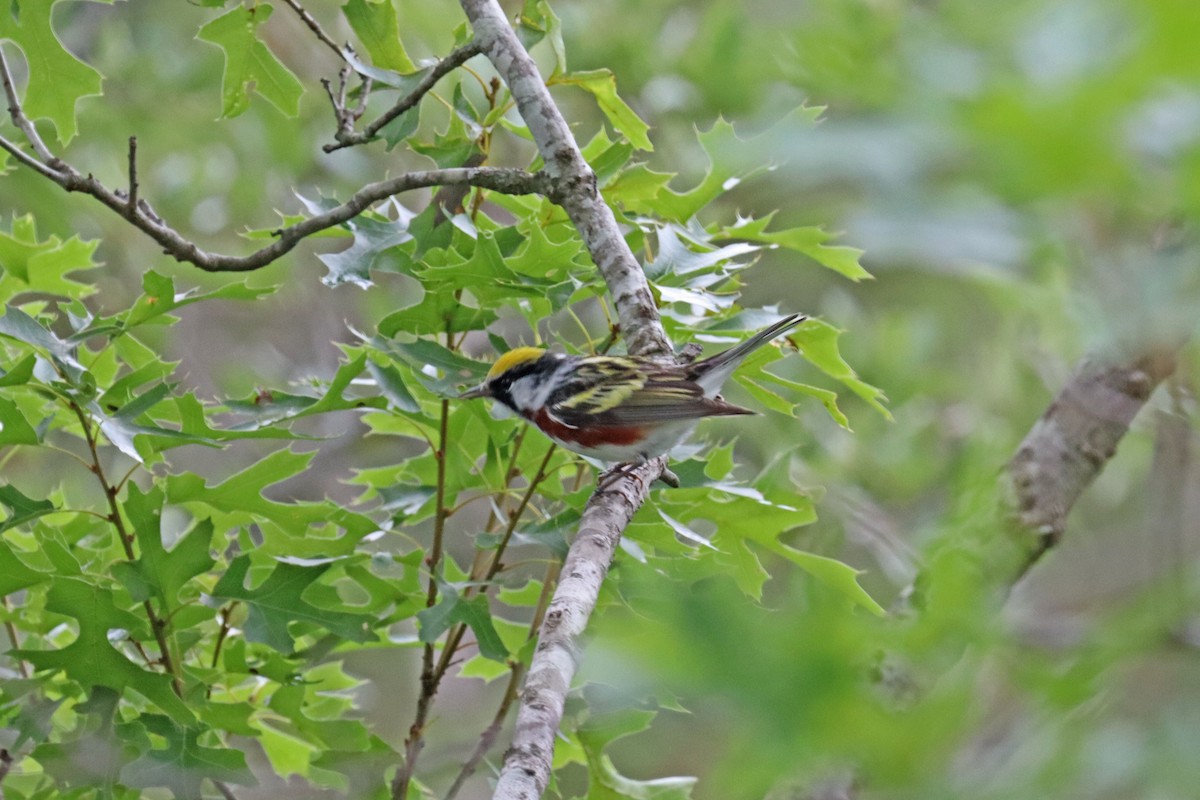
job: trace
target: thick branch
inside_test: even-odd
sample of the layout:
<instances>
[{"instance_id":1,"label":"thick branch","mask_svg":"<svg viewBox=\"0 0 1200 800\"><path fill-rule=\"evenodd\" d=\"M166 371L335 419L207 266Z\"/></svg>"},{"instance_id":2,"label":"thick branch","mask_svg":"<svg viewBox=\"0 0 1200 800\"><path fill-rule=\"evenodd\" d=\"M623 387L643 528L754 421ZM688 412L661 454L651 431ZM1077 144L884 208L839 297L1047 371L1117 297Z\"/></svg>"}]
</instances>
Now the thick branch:
<instances>
[{"instance_id":1,"label":"thick branch","mask_svg":"<svg viewBox=\"0 0 1200 800\"><path fill-rule=\"evenodd\" d=\"M623 530L647 496L649 486L663 471L666 461L659 459L609 484L590 499L542 628L522 695L514 735L493 797L530 800L540 797L549 781L554 744L567 695L575 672L579 638L587 623ZM550 197L566 210L605 281L616 306L621 328L631 353L671 358L672 350L664 332L646 277L625 241L613 215L599 194L594 173L585 160L535 65L494 0L460 0L480 46L506 82L537 145L555 189Z\"/></svg>"},{"instance_id":2,"label":"thick branch","mask_svg":"<svg viewBox=\"0 0 1200 800\"><path fill-rule=\"evenodd\" d=\"M600 196L594 173L584 159L565 120L555 104L535 64L520 42L496 0L460 0L471 24L477 41L507 84L545 162L545 171L553 179L556 192L550 198L562 206L580 233L595 264L604 278L617 309L622 333L631 353L672 358L672 348L664 333L645 274L626 243L611 211Z\"/></svg>"},{"instance_id":3,"label":"thick branch","mask_svg":"<svg viewBox=\"0 0 1200 800\"><path fill-rule=\"evenodd\" d=\"M633 471L631 477L613 481L609 488L592 496L583 514L578 531L562 567L560 580L539 632L538 642L521 695L513 740L505 755L504 765L493 798L497 800L537 800L549 782L553 750L566 699L577 665L580 638L595 606L600 587L610 565L622 533L632 517L645 500L649 486L665 466L665 459L657 459Z\"/></svg>"},{"instance_id":4,"label":"thick branch","mask_svg":"<svg viewBox=\"0 0 1200 800\"><path fill-rule=\"evenodd\" d=\"M1157 387L1175 370L1177 350L1167 347L1117 363L1094 358L1083 359L1053 401L1024 438L1001 479L1009 490L1003 510L1010 514L1005 527L1009 536L990 541L985 559L991 573L985 577L1006 593L1065 534L1067 518L1077 501L1116 453L1116 448ZM916 692L912 674L889 672L886 682L893 691ZM853 800L860 795L852 778L838 798ZM807 800L824 800L820 790L812 789L802 796ZM908 601L915 595L913 586L903 594Z\"/></svg>"},{"instance_id":5,"label":"thick branch","mask_svg":"<svg viewBox=\"0 0 1200 800\"><path fill-rule=\"evenodd\" d=\"M588 503L545 620L523 690L514 735L493 797L507 800L539 798L549 782L554 744L568 691L575 672L579 638L586 626L622 532L647 495L649 485L664 472L665 459L659 459L603 485ZM629 352L669 359L674 357L643 270L626 243L613 214L600 195L595 178L536 67L495 0L459 0L474 30L474 39L504 79L539 150L554 188L549 197L563 207L579 232L614 301Z\"/></svg>"},{"instance_id":6,"label":"thick branch","mask_svg":"<svg viewBox=\"0 0 1200 800\"><path fill-rule=\"evenodd\" d=\"M1132 421L1160 383L1175 370L1175 353L1168 349L1118 364L1105 363L1085 358L1049 407L1022 442L1006 471L1012 487L1016 522L1015 531L1029 554L1022 573L1062 537L1069 513L1084 490L1094 481L1116 450Z\"/></svg>"}]
</instances>

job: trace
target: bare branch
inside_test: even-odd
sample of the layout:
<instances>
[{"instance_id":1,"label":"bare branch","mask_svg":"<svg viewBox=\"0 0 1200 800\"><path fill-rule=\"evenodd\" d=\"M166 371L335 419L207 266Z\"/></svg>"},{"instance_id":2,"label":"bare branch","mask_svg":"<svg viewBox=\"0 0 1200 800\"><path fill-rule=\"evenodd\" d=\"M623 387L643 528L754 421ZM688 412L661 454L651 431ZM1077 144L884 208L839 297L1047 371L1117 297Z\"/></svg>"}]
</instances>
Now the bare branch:
<instances>
[{"instance_id":1,"label":"bare branch","mask_svg":"<svg viewBox=\"0 0 1200 800\"><path fill-rule=\"evenodd\" d=\"M0 81L3 85L8 105L9 114L15 126L21 131L33 148L38 157L49 166L53 166L56 159L45 144L38 133L35 126L24 113L16 90L15 83L2 46L0 46Z\"/></svg>"},{"instance_id":2,"label":"bare branch","mask_svg":"<svg viewBox=\"0 0 1200 800\"><path fill-rule=\"evenodd\" d=\"M65 162L58 161L61 170L54 171L41 164L33 167L69 192L81 192L92 196L122 216L161 245L166 253L179 261L190 263L208 272L244 272L260 269L289 252L306 237L352 219L380 200L414 189L449 185L467 185L508 194L548 194L551 186L547 175L517 169L480 167L411 172L364 186L341 205L291 226L274 231L275 242L243 257L214 253L204 250L162 221L143 199L133 209L124 194L108 188L91 175L84 176ZM13 152L8 142L0 141L5 150Z\"/></svg>"},{"instance_id":3,"label":"bare branch","mask_svg":"<svg viewBox=\"0 0 1200 800\"><path fill-rule=\"evenodd\" d=\"M1065 530L1067 517L1082 492L1090 485L1113 455L1132 421L1161 382L1175 370L1176 351L1165 349L1120 364L1106 363L1093 358L1083 360L1053 402L1023 440L1007 469L1015 500L1016 530L1028 554L1020 575L1060 540Z\"/></svg>"},{"instance_id":4,"label":"bare branch","mask_svg":"<svg viewBox=\"0 0 1200 800\"><path fill-rule=\"evenodd\" d=\"M128 169L129 185L127 195L127 207L129 216L133 216L137 214L138 200L138 189L137 164L136 160L137 152L137 140L136 136L129 136Z\"/></svg>"},{"instance_id":5,"label":"bare branch","mask_svg":"<svg viewBox=\"0 0 1200 800\"><path fill-rule=\"evenodd\" d=\"M513 740L506 753L503 769L493 796L496 800L514 800L540 797L549 781L554 747L567 695L576 669L579 650L578 640L586 627L621 536L635 512L645 500L649 486L664 467L665 459L657 459L634 470L630 476L612 482L608 488L593 495L584 511L578 531L562 568L562 575L539 632L538 642L521 695Z\"/></svg>"},{"instance_id":6,"label":"bare branch","mask_svg":"<svg viewBox=\"0 0 1200 800\"><path fill-rule=\"evenodd\" d=\"M1077 501L1116 453L1116 448L1157 387L1175 371L1177 352L1183 341L1119 362L1092 357L1082 359L1069 379L1020 444L1001 479L1010 493L1004 511L1011 512L1007 521L1007 536L991 540L985 557L989 573L985 576L1004 592L1017 582L1065 534L1067 518ZM888 688L896 694L920 692L910 672L902 668L887 673ZM851 800L859 796L857 785L851 779L840 798ZM826 796L813 789L799 796L809 800L821 800ZM907 604L915 595L915 584L903 593Z\"/></svg>"},{"instance_id":7,"label":"bare branch","mask_svg":"<svg viewBox=\"0 0 1200 800\"><path fill-rule=\"evenodd\" d=\"M340 60L345 60L345 55L340 47L323 29L317 20L296 0L283 0L295 12L316 37L320 41L333 51Z\"/></svg>"},{"instance_id":8,"label":"bare branch","mask_svg":"<svg viewBox=\"0 0 1200 800\"><path fill-rule=\"evenodd\" d=\"M554 745L566 698L576 667L577 641L586 626L623 530L648 495L648 487L664 472L666 459L658 459L602 485L589 501L542 628L522 695L513 738L493 797L508 800L538 798L548 784ZM645 274L627 244L611 210L599 194L595 174L588 165L536 67L495 0L459 0L474 30L474 39L505 80L541 154L554 190L549 197L563 207L579 232L614 301L630 353L672 359L672 349L664 331Z\"/></svg>"},{"instance_id":9,"label":"bare branch","mask_svg":"<svg viewBox=\"0 0 1200 800\"><path fill-rule=\"evenodd\" d=\"M507 84L545 162L545 171L551 176L558 191L552 198L563 207L582 236L592 258L607 284L617 309L621 329L631 353L672 359L672 348L663 331L655 303L643 270L627 245L612 213L599 194L594 173L584 159L565 120L555 104L534 62L521 44L496 0L460 0L473 28L475 38Z\"/></svg>"},{"instance_id":10,"label":"bare branch","mask_svg":"<svg viewBox=\"0 0 1200 800\"><path fill-rule=\"evenodd\" d=\"M331 98L340 127L335 135L336 142L324 145L323 150L327 153L374 140L386 125L418 104L423 97L448 73L459 67L471 58L481 53L482 49L477 40L472 40L452 52L430 69L413 90L399 100L361 132L354 132L346 122L348 116L357 112L355 119L362 114L363 102L354 111L346 110L344 91L336 100L331 93Z\"/></svg>"},{"instance_id":11,"label":"bare branch","mask_svg":"<svg viewBox=\"0 0 1200 800\"><path fill-rule=\"evenodd\" d=\"M486 755L494 745L507 717L512 705L516 701L522 680L525 674L524 664L520 661L515 661L512 665L510 676L500 703L489 726L485 729L470 756L463 764L444 800L454 800L466 782L475 772ZM556 561L552 561L548 566L536 608L533 615L527 640L533 638L541 627L550 599L550 590L560 573L561 565Z\"/></svg>"}]
</instances>

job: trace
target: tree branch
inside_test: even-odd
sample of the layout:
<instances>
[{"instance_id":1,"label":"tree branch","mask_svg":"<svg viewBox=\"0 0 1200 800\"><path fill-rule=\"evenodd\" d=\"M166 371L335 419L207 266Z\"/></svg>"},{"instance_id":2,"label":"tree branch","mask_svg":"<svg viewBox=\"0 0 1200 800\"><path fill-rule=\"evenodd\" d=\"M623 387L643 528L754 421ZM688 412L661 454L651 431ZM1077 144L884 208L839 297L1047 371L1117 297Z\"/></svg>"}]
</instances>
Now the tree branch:
<instances>
[{"instance_id":1,"label":"tree branch","mask_svg":"<svg viewBox=\"0 0 1200 800\"><path fill-rule=\"evenodd\" d=\"M1111 458L1133 419L1160 383L1176 369L1176 351L1165 348L1116 365L1088 357L1081 361L1065 386L1025 437L1007 468L1007 478L1011 483L1015 513L1014 533L1021 539L1027 556L1014 582L1063 536L1069 511Z\"/></svg>"},{"instance_id":2,"label":"tree branch","mask_svg":"<svg viewBox=\"0 0 1200 800\"><path fill-rule=\"evenodd\" d=\"M343 204L327 212L274 232L275 242L246 256L233 256L207 252L165 223L137 193L136 139L131 136L129 144L129 190L111 190L90 174L86 176L51 152L23 111L10 68L0 47L0 80L7 98L10 117L35 151L36 158L25 152L14 142L0 136L0 147L22 164L36 171L69 192L79 192L90 195L121 216L158 243L168 255L210 272L242 272L260 269L289 252L304 238L353 218L380 200L410 190L435 186L467 185L508 194L551 194L553 185L548 173L531 173L518 169L478 167L410 172L362 187ZM304 9L297 4L288 3L300 14Z\"/></svg>"},{"instance_id":3,"label":"tree branch","mask_svg":"<svg viewBox=\"0 0 1200 800\"><path fill-rule=\"evenodd\" d=\"M350 125L346 124L348 112L345 107L344 91L337 99L329 92L339 124L335 137L337 142L323 145L324 152L330 153L343 148L361 144L374 140L385 126L407 111L415 107L432 88L447 74L483 51L477 39L454 50L430 69L413 90L403 97L360 132L353 131ZM361 103L357 113L361 115Z\"/></svg>"},{"instance_id":4,"label":"tree branch","mask_svg":"<svg viewBox=\"0 0 1200 800\"><path fill-rule=\"evenodd\" d=\"M606 490L593 495L584 511L577 534L563 564L561 576L539 632L538 642L521 695L513 740L505 755L504 765L493 796L494 800L529 800L540 797L549 782L554 747L567 695L576 669L580 648L578 641L586 627L622 533L645 498L648 486L662 471L666 459L659 458L633 470L629 476L612 482Z\"/></svg>"},{"instance_id":5,"label":"tree branch","mask_svg":"<svg viewBox=\"0 0 1200 800\"><path fill-rule=\"evenodd\" d=\"M345 55L340 47L323 29L318 21L296 0L283 0L299 17L312 32L318 40L331 49L340 60L345 60Z\"/></svg>"},{"instance_id":6,"label":"tree branch","mask_svg":"<svg viewBox=\"0 0 1200 800\"><path fill-rule=\"evenodd\" d=\"M576 669L579 638L587 624L622 532L648 495L649 485L663 473L666 460L660 458L607 483L590 499L564 565L563 574L539 634L539 640L521 696L513 742L509 747L494 797L508 800L539 797L549 782L554 744L568 691ZM612 213L599 194L594 171L589 167L536 67L495 0L460 0L474 32L474 38L507 84L541 154L553 186L549 197L563 208L579 232L614 301L629 353L670 359L674 357L645 274L629 248Z\"/></svg>"},{"instance_id":7,"label":"tree branch","mask_svg":"<svg viewBox=\"0 0 1200 800\"><path fill-rule=\"evenodd\" d=\"M1094 357L1083 358L1061 390L1024 438L1001 478L1001 488L1008 491L1000 512L1006 516L996 528L1008 534L987 542L988 551L979 557L990 572L984 576L1004 591L1019 581L1038 560L1062 539L1071 509L1116 453L1116 448L1157 387L1175 371L1177 352L1183 341L1117 362ZM889 671L884 681L896 695L920 692L912 674L903 668ZM838 778L840 800L855 800L860 793L852 771ZM805 800L825 800L824 789L812 787L803 796ZM913 603L915 584L903 594L907 603Z\"/></svg>"},{"instance_id":8,"label":"tree branch","mask_svg":"<svg viewBox=\"0 0 1200 800\"><path fill-rule=\"evenodd\" d=\"M124 193L109 189L91 175L85 176L61 160L56 170L44 165L29 164L27 156L20 161L34 168L69 192L79 192L90 195L123 217L159 244L167 254L181 262L190 263L207 272L247 272L265 267L289 252L305 238L356 217L376 202L407 191L436 186L467 185L508 194L546 194L550 185L547 175L516 169L479 167L409 172L388 180L367 184L341 205L291 226L274 231L275 242L243 257L209 252L201 248L164 222L143 199L133 208ZM0 141L0 146L11 153L18 154L7 141Z\"/></svg>"},{"instance_id":9,"label":"tree branch","mask_svg":"<svg viewBox=\"0 0 1200 800\"><path fill-rule=\"evenodd\" d=\"M555 104L534 62L524 49L496 0L460 0L471 24L477 41L507 84L545 162L544 170L552 179L556 191L550 198L562 206L581 235L593 260L604 279L617 308L621 329L631 353L668 359L673 357L672 348L663 331L655 303L643 270L626 243L612 213L599 194L594 173L583 157L565 120Z\"/></svg>"}]
</instances>

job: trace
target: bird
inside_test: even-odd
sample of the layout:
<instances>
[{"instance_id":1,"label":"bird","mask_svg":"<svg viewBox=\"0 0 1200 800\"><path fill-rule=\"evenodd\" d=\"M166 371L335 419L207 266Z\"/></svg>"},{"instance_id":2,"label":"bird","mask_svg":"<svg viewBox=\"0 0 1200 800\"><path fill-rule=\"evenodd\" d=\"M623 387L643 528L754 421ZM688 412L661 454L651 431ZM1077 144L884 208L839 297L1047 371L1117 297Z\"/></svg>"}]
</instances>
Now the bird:
<instances>
[{"instance_id":1,"label":"bird","mask_svg":"<svg viewBox=\"0 0 1200 800\"><path fill-rule=\"evenodd\" d=\"M671 364L640 356L570 355L532 347L517 347L499 356L482 383L460 394L459 399L490 398L524 418L557 444L575 453L618 465L637 466L665 454L689 437L700 419L713 416L748 415L755 411L725 401L718 395L724 383L752 351L806 321L806 314L791 314L728 350L689 364Z\"/></svg>"}]
</instances>

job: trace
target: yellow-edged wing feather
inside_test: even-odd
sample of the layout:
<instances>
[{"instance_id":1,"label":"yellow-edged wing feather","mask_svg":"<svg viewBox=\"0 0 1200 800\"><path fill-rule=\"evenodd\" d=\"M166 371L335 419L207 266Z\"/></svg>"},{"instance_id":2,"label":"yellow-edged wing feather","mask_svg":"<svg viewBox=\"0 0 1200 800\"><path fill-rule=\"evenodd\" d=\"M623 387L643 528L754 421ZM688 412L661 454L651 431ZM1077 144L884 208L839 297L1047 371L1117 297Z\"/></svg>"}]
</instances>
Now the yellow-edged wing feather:
<instances>
[{"instance_id":1,"label":"yellow-edged wing feather","mask_svg":"<svg viewBox=\"0 0 1200 800\"><path fill-rule=\"evenodd\" d=\"M625 358L600 356L581 359L570 382L550 397L547 410L554 418L571 427L600 426L633 426L719 415L749 414L754 412L715 398L706 398L702 388L679 371L643 366Z\"/></svg>"}]
</instances>

